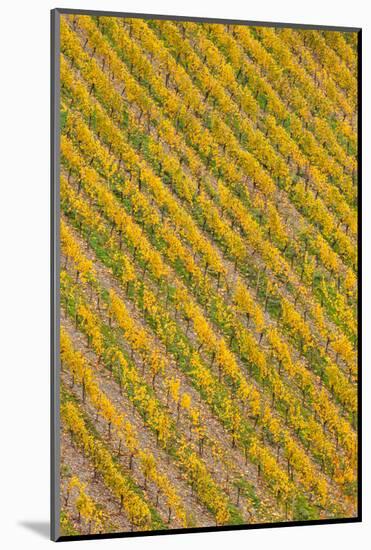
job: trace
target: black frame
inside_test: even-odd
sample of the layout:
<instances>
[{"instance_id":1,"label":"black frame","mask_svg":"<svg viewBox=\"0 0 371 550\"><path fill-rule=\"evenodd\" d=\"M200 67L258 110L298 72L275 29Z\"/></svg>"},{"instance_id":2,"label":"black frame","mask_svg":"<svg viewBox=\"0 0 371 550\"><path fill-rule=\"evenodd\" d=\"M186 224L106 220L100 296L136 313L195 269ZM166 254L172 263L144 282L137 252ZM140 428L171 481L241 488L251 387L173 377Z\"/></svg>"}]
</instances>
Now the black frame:
<instances>
[{"instance_id":1,"label":"black frame","mask_svg":"<svg viewBox=\"0 0 371 550\"><path fill-rule=\"evenodd\" d=\"M269 528L352 523L362 522L362 27L345 27L308 24L281 23L227 19L104 11L78 9L56 8L51 11L51 197L51 281L50 285L51 317L51 347L50 351L51 355L51 477L50 530L51 540L57 542L66 541L182 534L205 532L230 531ZM357 69L358 85L357 142L358 150L357 167L358 203L357 252L359 269L357 282L358 292L358 324L357 328L358 336L358 417L357 436L358 440L357 505L357 516L350 518L342 518L318 520L277 522L271 523L222 526L129 532L125 532L63 536L59 535L60 505L59 499L60 485L60 418L59 413L60 401L59 397L60 383L60 349L59 342L60 320L60 301L59 284L60 262L60 238L59 231L60 209L60 189L59 185L60 171L60 77L59 64L60 46L59 21L62 14L73 14L93 16L102 16L213 23L253 26L347 32L354 32L358 34L358 50Z\"/></svg>"}]
</instances>

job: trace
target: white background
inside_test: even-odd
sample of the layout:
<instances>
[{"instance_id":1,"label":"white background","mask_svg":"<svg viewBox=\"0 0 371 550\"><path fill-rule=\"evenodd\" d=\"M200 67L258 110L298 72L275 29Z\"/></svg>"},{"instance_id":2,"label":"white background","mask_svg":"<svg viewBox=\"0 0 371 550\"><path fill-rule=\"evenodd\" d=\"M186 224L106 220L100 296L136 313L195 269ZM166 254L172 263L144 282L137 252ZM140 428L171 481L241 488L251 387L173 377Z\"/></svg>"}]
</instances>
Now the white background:
<instances>
[{"instance_id":1,"label":"white background","mask_svg":"<svg viewBox=\"0 0 371 550\"><path fill-rule=\"evenodd\" d=\"M363 299L364 321L364 524L271 529L225 533L199 534L102 541L74 542L69 544L77 547L145 549L188 548L191 544L195 550L207 545L222 549L226 545L236 548L311 549L337 548L342 549L370 547L371 534L370 521L370 402L367 398L370 390L369 375L371 334L368 339L365 331L370 331L370 219L368 215L371 204L369 181L370 175L370 41L369 31L371 20L366 0L261 0L252 2L233 0L160 0L152 1L84 0L54 3L48 0L8 0L1 5L0 54L0 137L1 141L0 198L0 279L0 369L0 423L0 543L4 549L21 548L33 549L55 544L48 540L49 498L49 119L49 9L62 7L217 17L254 20L337 25L363 27L364 70L363 74L364 156L363 194L366 207L364 217Z\"/></svg>"}]
</instances>

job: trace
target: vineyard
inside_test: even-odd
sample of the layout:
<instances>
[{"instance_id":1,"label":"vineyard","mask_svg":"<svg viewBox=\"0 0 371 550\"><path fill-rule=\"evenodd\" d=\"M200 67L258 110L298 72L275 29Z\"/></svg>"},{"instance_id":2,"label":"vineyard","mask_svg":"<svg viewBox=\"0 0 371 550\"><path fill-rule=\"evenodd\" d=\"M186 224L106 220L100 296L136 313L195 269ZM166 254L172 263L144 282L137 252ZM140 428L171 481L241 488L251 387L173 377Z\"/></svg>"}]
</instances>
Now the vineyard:
<instances>
[{"instance_id":1,"label":"vineyard","mask_svg":"<svg viewBox=\"0 0 371 550\"><path fill-rule=\"evenodd\" d=\"M155 530L357 517L357 200L357 33L63 14L60 20L60 258L61 530L64 535Z\"/></svg>"}]
</instances>

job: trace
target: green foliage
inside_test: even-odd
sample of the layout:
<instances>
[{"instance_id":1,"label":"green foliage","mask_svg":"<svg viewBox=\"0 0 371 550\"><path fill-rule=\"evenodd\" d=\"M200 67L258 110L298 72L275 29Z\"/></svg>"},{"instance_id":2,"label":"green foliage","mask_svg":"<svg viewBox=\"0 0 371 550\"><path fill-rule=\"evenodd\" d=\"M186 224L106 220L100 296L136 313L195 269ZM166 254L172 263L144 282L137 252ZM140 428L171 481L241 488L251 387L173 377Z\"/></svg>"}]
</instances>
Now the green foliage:
<instances>
[{"instance_id":1,"label":"green foliage","mask_svg":"<svg viewBox=\"0 0 371 550\"><path fill-rule=\"evenodd\" d=\"M309 503L307 498L302 495L298 495L295 499L293 509L293 519L297 521L304 521L315 520L319 519L319 515L317 510Z\"/></svg>"}]
</instances>

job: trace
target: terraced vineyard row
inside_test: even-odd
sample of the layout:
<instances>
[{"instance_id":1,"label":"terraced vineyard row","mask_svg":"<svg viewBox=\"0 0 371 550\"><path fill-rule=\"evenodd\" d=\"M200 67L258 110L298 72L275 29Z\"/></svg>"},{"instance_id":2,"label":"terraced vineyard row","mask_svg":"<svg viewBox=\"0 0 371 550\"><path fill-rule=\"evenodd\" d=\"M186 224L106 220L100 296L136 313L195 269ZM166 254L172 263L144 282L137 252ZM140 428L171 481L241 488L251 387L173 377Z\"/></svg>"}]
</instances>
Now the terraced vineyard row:
<instances>
[{"instance_id":1,"label":"terraced vineyard row","mask_svg":"<svg viewBox=\"0 0 371 550\"><path fill-rule=\"evenodd\" d=\"M61 134L60 219L61 251L61 528L64 534L158 530L298 520L354 517L357 511L357 45L351 34L327 32L80 15L61 16Z\"/></svg>"}]
</instances>

